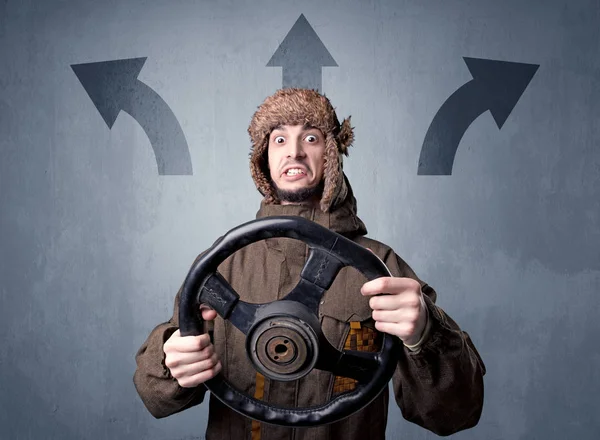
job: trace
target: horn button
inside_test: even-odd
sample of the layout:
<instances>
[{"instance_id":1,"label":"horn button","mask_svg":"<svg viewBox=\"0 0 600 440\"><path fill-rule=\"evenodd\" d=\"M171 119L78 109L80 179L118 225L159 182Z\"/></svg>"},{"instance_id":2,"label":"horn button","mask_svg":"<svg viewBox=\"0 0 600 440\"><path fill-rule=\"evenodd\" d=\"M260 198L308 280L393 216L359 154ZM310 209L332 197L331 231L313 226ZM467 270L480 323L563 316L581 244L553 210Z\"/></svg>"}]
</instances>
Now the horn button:
<instances>
[{"instance_id":1,"label":"horn button","mask_svg":"<svg viewBox=\"0 0 600 440\"><path fill-rule=\"evenodd\" d=\"M299 379L307 374L313 369L319 354L317 332L309 324L302 320L291 316L272 316L260 322L251 329L247 340L250 359L256 369L265 376L275 380L286 381L291 381Z\"/></svg>"}]
</instances>

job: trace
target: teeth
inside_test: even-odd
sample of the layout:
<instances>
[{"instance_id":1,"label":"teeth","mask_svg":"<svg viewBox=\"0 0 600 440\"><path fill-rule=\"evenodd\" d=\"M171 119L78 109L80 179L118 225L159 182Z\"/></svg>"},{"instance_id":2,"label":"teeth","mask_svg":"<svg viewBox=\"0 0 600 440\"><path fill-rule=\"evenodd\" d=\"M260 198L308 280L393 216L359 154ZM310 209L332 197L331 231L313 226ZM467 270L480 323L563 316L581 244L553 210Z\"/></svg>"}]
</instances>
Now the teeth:
<instances>
[{"instance_id":1,"label":"teeth","mask_svg":"<svg viewBox=\"0 0 600 440\"><path fill-rule=\"evenodd\" d=\"M299 174L303 174L303 171L300 169L290 169L287 171L287 175L290 176L296 175Z\"/></svg>"}]
</instances>

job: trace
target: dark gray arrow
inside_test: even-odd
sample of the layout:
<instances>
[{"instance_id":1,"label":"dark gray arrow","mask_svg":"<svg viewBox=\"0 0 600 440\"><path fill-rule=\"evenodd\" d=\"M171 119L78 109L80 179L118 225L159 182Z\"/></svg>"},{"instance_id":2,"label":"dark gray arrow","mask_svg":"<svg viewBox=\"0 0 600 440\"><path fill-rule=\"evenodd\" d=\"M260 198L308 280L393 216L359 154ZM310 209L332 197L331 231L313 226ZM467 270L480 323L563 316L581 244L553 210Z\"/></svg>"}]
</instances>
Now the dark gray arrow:
<instances>
[{"instance_id":1,"label":"dark gray arrow","mask_svg":"<svg viewBox=\"0 0 600 440\"><path fill-rule=\"evenodd\" d=\"M74 72L110 129L114 124L121 109L131 115L142 127L150 140L155 156L160 175L189 175L193 174L190 155L186 139L179 123L174 114L164 100L150 87L138 80L138 76L147 58L133 58L120 60L71 65Z\"/></svg>"},{"instance_id":2,"label":"dark gray arrow","mask_svg":"<svg viewBox=\"0 0 600 440\"><path fill-rule=\"evenodd\" d=\"M283 88L294 87L314 89L321 91L323 66L338 66L333 58L302 13L267 64L271 67L282 67L282 82Z\"/></svg>"},{"instance_id":3,"label":"dark gray arrow","mask_svg":"<svg viewBox=\"0 0 600 440\"><path fill-rule=\"evenodd\" d=\"M451 175L454 159L460 142L464 134L473 121L486 111L490 111L500 130L514 108L536 72L540 65L481 59L464 57L465 61L473 79L461 87L449 97L436 114L427 132L423 143L418 165L418 175Z\"/></svg>"}]
</instances>

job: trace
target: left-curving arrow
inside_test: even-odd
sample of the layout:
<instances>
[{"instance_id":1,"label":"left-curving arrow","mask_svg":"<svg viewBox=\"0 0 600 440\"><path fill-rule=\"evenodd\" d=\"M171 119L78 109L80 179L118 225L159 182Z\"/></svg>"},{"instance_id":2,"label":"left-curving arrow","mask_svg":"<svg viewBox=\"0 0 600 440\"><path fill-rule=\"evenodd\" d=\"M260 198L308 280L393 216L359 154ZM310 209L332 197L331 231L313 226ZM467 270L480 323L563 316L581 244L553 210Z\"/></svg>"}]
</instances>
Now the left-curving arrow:
<instances>
[{"instance_id":1,"label":"left-curving arrow","mask_svg":"<svg viewBox=\"0 0 600 440\"><path fill-rule=\"evenodd\" d=\"M113 126L121 110L131 115L143 128L149 139L155 155L159 175L189 175L193 174L190 154L186 139L180 125L172 111L163 99L152 89L137 78L147 58L146 57L70 65L109 128Z\"/></svg>"}]
</instances>

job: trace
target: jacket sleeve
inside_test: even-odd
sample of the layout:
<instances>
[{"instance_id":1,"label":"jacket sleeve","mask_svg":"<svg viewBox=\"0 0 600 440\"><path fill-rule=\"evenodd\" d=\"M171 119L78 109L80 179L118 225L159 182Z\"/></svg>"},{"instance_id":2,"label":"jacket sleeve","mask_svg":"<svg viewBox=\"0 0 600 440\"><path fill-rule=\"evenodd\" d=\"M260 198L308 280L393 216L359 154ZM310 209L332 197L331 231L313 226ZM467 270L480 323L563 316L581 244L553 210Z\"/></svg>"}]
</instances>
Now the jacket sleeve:
<instances>
[{"instance_id":1,"label":"jacket sleeve","mask_svg":"<svg viewBox=\"0 0 600 440\"><path fill-rule=\"evenodd\" d=\"M401 258L394 254L400 275L418 280L421 284L431 323L430 333L418 352L412 352L405 347L393 378L393 387L395 398L404 418L425 428L441 436L446 436L476 426L482 413L484 391L483 378L485 371L484 363L467 333L461 330L457 324L436 304L437 295L434 289L419 279L412 270Z\"/></svg>"},{"instance_id":2,"label":"jacket sleeve","mask_svg":"<svg viewBox=\"0 0 600 440\"><path fill-rule=\"evenodd\" d=\"M176 379L172 377L169 370L165 364L165 354L163 350L163 345L178 328L179 303L181 288L175 298L173 315L170 320L155 327L135 355L137 367L133 379L137 391L147 409L155 418L162 418L199 404L203 401L206 391L204 385L194 388L184 388L179 385Z\"/></svg>"}]
</instances>

